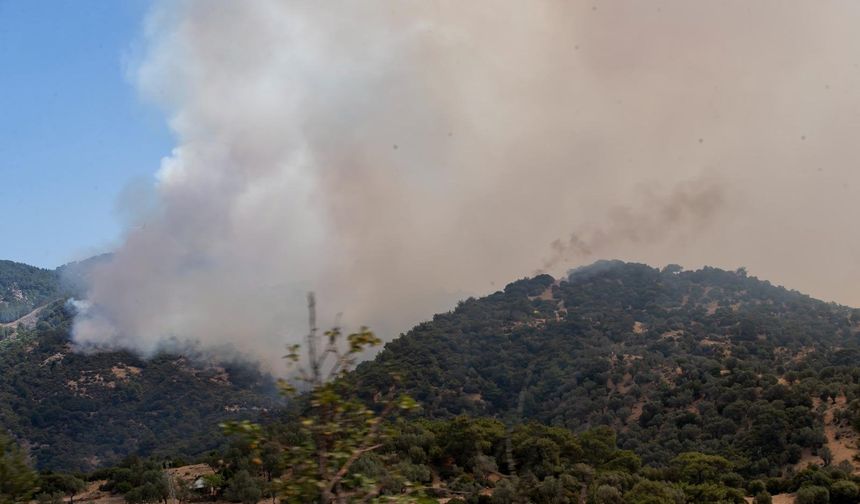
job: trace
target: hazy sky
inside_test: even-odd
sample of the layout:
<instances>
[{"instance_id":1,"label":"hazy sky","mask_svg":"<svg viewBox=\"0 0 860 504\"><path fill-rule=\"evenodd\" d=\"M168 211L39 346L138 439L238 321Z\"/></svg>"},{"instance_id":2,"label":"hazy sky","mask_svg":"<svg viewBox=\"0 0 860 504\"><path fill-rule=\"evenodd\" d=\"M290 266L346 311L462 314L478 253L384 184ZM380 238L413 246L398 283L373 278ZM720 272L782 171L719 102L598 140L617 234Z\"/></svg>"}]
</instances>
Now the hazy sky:
<instances>
[{"instance_id":1,"label":"hazy sky","mask_svg":"<svg viewBox=\"0 0 860 504\"><path fill-rule=\"evenodd\" d=\"M143 19L151 2L139 0L106 1L38 0L0 0L0 220L0 257L51 268L103 249L108 245L118 243L123 223L115 208L118 194L131 182L144 179L149 184L162 156L168 154L173 143L163 116L152 106L143 106L135 86L126 77L126 60L134 57Z\"/></svg>"},{"instance_id":2,"label":"hazy sky","mask_svg":"<svg viewBox=\"0 0 860 504\"><path fill-rule=\"evenodd\" d=\"M192 340L211 345L236 344L265 357L284 332L302 334L304 292L317 291L326 316L343 310L346 323L370 323L388 337L467 295L482 295L539 269L555 273L605 257L663 265L747 267L752 274L830 300L860 306L860 235L855 231L860 202L860 36L860 2L773 0L690 1L422 0L342 0L336 10L315 2L268 0L178 0L146 3L2 3L2 61L4 73L2 132L3 208L5 234L1 255L47 265L114 240L118 254L98 271L90 296L93 308L75 325L78 342L151 351L167 340ZM158 115L139 105L137 95L158 106ZM129 226L117 240L121 216Z\"/></svg>"}]
</instances>

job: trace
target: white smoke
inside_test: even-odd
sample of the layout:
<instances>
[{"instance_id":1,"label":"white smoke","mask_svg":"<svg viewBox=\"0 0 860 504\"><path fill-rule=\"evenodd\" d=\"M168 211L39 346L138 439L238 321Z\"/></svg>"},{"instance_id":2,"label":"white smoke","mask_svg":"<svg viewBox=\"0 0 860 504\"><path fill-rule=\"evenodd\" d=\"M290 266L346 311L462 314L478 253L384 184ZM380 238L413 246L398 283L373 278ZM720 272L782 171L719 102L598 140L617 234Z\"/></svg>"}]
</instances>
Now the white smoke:
<instances>
[{"instance_id":1,"label":"white smoke","mask_svg":"<svg viewBox=\"0 0 860 504\"><path fill-rule=\"evenodd\" d=\"M846 13L804 3L781 2L700 4L694 9L685 1L605 4L579 1L439 0L308 2L277 0L195 0L162 2L147 19L145 56L134 71L140 90L163 107L179 144L157 173L157 203L130 230L111 261L94 271L87 312L76 319L74 338L81 346L124 347L150 354L169 340L221 348L227 345L272 363L285 342L304 335L304 295L311 290L318 293L322 323L343 311L345 325L369 324L386 339L465 295L484 293L545 264L558 273L584 259L557 249L572 235L600 240L600 255L651 261L748 266L756 273L786 278L765 248L751 222L780 230L775 208L792 209L793 197L758 204L748 196L767 185L769 199L802 187L823 202L828 187L795 178L810 159L797 152L802 134L807 147L825 123L823 116L857 100L856 73L829 68L842 95L824 103L796 103L789 114L787 98L806 89L809 72L824 70L820 48L848 51L842 37L854 37L851 23L826 25ZM712 195L704 214L689 194ZM639 222L648 225L624 238L615 231L628 231ZM641 197L643 193L669 195L666 202ZM625 223L619 222L618 208L628 209ZM785 233L784 246L798 240Z\"/></svg>"}]
</instances>

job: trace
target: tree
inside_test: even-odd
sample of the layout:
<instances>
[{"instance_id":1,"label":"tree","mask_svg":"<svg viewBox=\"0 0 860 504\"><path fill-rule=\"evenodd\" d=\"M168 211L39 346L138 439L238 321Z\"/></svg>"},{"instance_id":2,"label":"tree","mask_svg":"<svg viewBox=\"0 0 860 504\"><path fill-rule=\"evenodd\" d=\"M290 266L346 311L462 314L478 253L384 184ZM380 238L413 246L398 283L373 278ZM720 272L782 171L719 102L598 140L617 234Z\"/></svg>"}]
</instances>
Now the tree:
<instances>
[{"instance_id":1,"label":"tree","mask_svg":"<svg viewBox=\"0 0 860 504\"><path fill-rule=\"evenodd\" d=\"M797 492L795 503L798 504L828 504L830 501L829 491L825 487L812 485L800 488Z\"/></svg>"},{"instance_id":2,"label":"tree","mask_svg":"<svg viewBox=\"0 0 860 504\"><path fill-rule=\"evenodd\" d=\"M730 503L739 504L745 504L744 493L739 489L731 488L718 484L709 483L691 485L682 483L682 487L687 497L688 502L703 503L726 504Z\"/></svg>"},{"instance_id":3,"label":"tree","mask_svg":"<svg viewBox=\"0 0 860 504\"><path fill-rule=\"evenodd\" d=\"M492 419L476 418L462 416L438 425L434 430L437 436L437 441L445 454L453 459L458 466L469 471L473 470L479 457L483 454L492 453L493 446L500 446L506 436L504 425L500 422Z\"/></svg>"},{"instance_id":4,"label":"tree","mask_svg":"<svg viewBox=\"0 0 860 504\"><path fill-rule=\"evenodd\" d=\"M253 479L248 471L241 469L229 482L225 492L225 496L228 500L240 502L244 504L255 504L262 496L262 490L258 482Z\"/></svg>"},{"instance_id":5,"label":"tree","mask_svg":"<svg viewBox=\"0 0 860 504\"><path fill-rule=\"evenodd\" d=\"M625 502L620 491L615 487L608 485L601 485L597 490L595 498L598 504L622 504Z\"/></svg>"},{"instance_id":6,"label":"tree","mask_svg":"<svg viewBox=\"0 0 860 504\"><path fill-rule=\"evenodd\" d=\"M172 492L174 497L179 504L184 504L189 502L193 494L191 486L188 482L177 476L177 477L172 478L171 485Z\"/></svg>"},{"instance_id":7,"label":"tree","mask_svg":"<svg viewBox=\"0 0 860 504\"><path fill-rule=\"evenodd\" d=\"M157 502L162 501L166 502L170 494L170 483L165 473L159 469L150 469L143 472L142 479L141 492L142 502Z\"/></svg>"},{"instance_id":8,"label":"tree","mask_svg":"<svg viewBox=\"0 0 860 504\"><path fill-rule=\"evenodd\" d=\"M33 494L37 487L37 475L28 467L23 452L0 432L0 504L5 504L28 501Z\"/></svg>"},{"instance_id":9,"label":"tree","mask_svg":"<svg viewBox=\"0 0 860 504\"><path fill-rule=\"evenodd\" d=\"M723 457L714 455L708 455L697 452L686 452L677 456L672 462L672 467L677 470L681 480L687 483L694 484L700 484L719 481L721 476L731 470L732 465L728 460Z\"/></svg>"},{"instance_id":10,"label":"tree","mask_svg":"<svg viewBox=\"0 0 860 504\"><path fill-rule=\"evenodd\" d=\"M851 481L845 480L840 480L833 484L830 489L830 498L832 503L837 504L845 504L857 502L857 499L860 494L857 484Z\"/></svg>"},{"instance_id":11,"label":"tree","mask_svg":"<svg viewBox=\"0 0 860 504\"><path fill-rule=\"evenodd\" d=\"M216 474L209 474L202 476L202 481L203 487L202 489L206 491L207 495L212 498L216 497L218 493L221 489L224 484L223 478L220 474L214 473Z\"/></svg>"},{"instance_id":12,"label":"tree","mask_svg":"<svg viewBox=\"0 0 860 504\"><path fill-rule=\"evenodd\" d=\"M685 500L684 492L673 485L661 482L647 480L643 480L635 485L633 488L624 495L624 501L628 504L684 504Z\"/></svg>"},{"instance_id":13,"label":"tree","mask_svg":"<svg viewBox=\"0 0 860 504\"><path fill-rule=\"evenodd\" d=\"M82 480L70 474L58 473L50 473L41 476L41 484L42 490L48 493L61 493L69 498L69 504L74 504L74 496L86 488L86 483Z\"/></svg>"},{"instance_id":14,"label":"tree","mask_svg":"<svg viewBox=\"0 0 860 504\"><path fill-rule=\"evenodd\" d=\"M772 495L765 491L761 491L755 495L754 504L772 504Z\"/></svg>"},{"instance_id":15,"label":"tree","mask_svg":"<svg viewBox=\"0 0 860 504\"><path fill-rule=\"evenodd\" d=\"M363 455L379 450L388 436L383 422L399 412L416 408L417 404L410 396L397 396L393 386L376 396L374 407L369 407L359 400L350 385L343 379L362 353L382 342L365 326L357 332L344 335L339 326L318 335L314 295L308 294L309 332L306 339L306 365L301 363L300 345L290 345L285 360L296 369L296 380L292 383L285 380L279 382L281 392L306 405L295 426L293 442L284 447L282 466L288 469L279 481L281 502L299 503L318 502L325 504L369 500L379 495L383 489L382 483L352 471L353 466ZM247 422L224 424L227 433L247 435L255 449L267 442L260 426ZM299 390L308 390L304 395L298 395ZM255 463L262 465L262 459L256 458Z\"/></svg>"}]
</instances>

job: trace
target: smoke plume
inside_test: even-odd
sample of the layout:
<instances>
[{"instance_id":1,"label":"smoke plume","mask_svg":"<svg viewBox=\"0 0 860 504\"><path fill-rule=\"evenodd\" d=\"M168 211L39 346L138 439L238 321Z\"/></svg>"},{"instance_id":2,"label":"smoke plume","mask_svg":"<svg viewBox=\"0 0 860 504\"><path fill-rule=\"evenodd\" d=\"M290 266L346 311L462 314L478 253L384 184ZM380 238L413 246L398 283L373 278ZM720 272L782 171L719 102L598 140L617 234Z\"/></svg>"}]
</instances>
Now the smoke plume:
<instances>
[{"instance_id":1,"label":"smoke plume","mask_svg":"<svg viewBox=\"0 0 860 504\"><path fill-rule=\"evenodd\" d=\"M149 354L171 341L236 350L267 361L304 333L304 295L316 291L322 324L342 311L344 325L368 324L386 339L466 295L485 293L540 267L554 274L603 256L662 264L748 266L753 273L823 296L849 302L858 270L854 247L824 247L852 228L857 202L856 142L851 134L860 105L856 23L860 4L735 0L707 3L672 0L645 2L438 0L307 2L276 0L190 0L159 3L146 21L143 55L131 70L142 94L162 107L178 143L156 174L154 203L133 221L111 261L96 268L88 297L89 308L77 318L73 335L80 346L123 347ZM811 261L849 268L812 268Z\"/></svg>"},{"instance_id":2,"label":"smoke plume","mask_svg":"<svg viewBox=\"0 0 860 504\"><path fill-rule=\"evenodd\" d=\"M609 210L604 227L590 227L584 232L572 233L567 240L557 239L551 243L551 256L546 260L538 273L557 270L559 266L574 264L622 249L640 245L658 243L663 244L673 240L681 247L687 240L695 240L699 234L706 232L723 206L724 200L723 187L714 183L703 185L700 180L694 184L687 184L675 188L670 194L663 197L647 192L643 197L639 207L634 209L629 206L617 206Z\"/></svg>"}]
</instances>

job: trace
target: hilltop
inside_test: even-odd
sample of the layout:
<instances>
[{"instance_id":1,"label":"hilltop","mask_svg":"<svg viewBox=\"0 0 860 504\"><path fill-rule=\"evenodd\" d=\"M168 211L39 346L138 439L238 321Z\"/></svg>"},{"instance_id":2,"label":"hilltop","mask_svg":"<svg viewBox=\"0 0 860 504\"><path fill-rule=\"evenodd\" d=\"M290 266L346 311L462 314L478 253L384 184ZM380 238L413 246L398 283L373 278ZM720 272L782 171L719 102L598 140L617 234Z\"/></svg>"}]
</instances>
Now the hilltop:
<instances>
[{"instance_id":1,"label":"hilltop","mask_svg":"<svg viewBox=\"0 0 860 504\"><path fill-rule=\"evenodd\" d=\"M737 502L768 489L777 502L793 502L793 495L831 493L834 502L850 502L860 483L860 372L855 365L860 355L860 310L821 301L751 276L743 269L728 271L708 267L690 272L674 264L661 269L639 264L603 260L557 279L545 274L519 280L486 297L468 300L401 335L344 379L369 403L393 385L419 402L418 416L392 426L390 440L356 462L361 474L381 481L383 492L399 493L408 478L442 500L461 497L471 503L506 494L539 502L585 502ZM43 468L86 469L116 464L125 454L137 454L147 459L125 458L119 466L94 472L90 481L107 480L100 492L131 495L164 461L203 460L221 482L210 489L217 496L234 495L239 486L272 490L271 478L285 470L277 454L296 441L298 407L266 417L265 432L270 436L258 462L253 462L256 449L236 438L228 448L215 433L217 422L229 418L257 419L275 405L265 394L268 379L250 366L197 362L167 353L146 361L125 352L83 355L69 351L69 315L61 299L47 304L0 343L0 420Z\"/></svg>"},{"instance_id":2,"label":"hilltop","mask_svg":"<svg viewBox=\"0 0 860 504\"><path fill-rule=\"evenodd\" d=\"M571 272L566 278L556 279L546 275L520 280L485 298L464 300L450 313L440 314L388 344L375 360L360 365L354 378L370 394L388 387L392 372L401 378L400 386L420 402L426 417L447 418L462 414L496 417L511 425L532 420L580 431L599 426L611 426L618 434L619 447L635 451L645 463L663 466L680 453L694 451L721 454L738 463L748 475L775 475L802 462L835 457L859 470L853 425L860 427L860 374L855 365L859 357L860 311L824 302L747 275L746 270L728 271L711 268L685 272L679 265L656 269L645 265L603 261ZM841 444L835 444L835 429L843 433Z\"/></svg>"}]
</instances>

